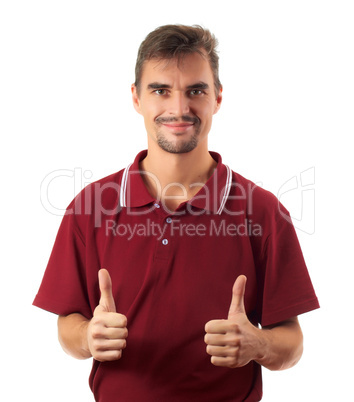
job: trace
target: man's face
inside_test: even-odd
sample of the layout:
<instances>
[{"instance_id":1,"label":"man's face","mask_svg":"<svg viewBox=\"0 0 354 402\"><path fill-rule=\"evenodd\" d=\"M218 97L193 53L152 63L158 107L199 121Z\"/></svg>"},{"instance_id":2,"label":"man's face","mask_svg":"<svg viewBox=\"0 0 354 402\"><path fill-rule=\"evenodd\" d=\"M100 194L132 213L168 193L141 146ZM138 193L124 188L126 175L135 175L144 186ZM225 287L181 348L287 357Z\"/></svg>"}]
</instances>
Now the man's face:
<instances>
[{"instance_id":1,"label":"man's face","mask_svg":"<svg viewBox=\"0 0 354 402\"><path fill-rule=\"evenodd\" d=\"M143 68L140 92L138 97L135 85L132 86L133 100L136 110L143 115L146 128L149 138L155 142L164 150L171 153L183 153L190 152L206 139L211 127L212 117L219 109L221 101L221 88L217 97L215 93L213 74L208 60L197 53L193 53L182 58L179 62L175 59L169 60L157 60L153 59L145 62Z\"/></svg>"}]
</instances>

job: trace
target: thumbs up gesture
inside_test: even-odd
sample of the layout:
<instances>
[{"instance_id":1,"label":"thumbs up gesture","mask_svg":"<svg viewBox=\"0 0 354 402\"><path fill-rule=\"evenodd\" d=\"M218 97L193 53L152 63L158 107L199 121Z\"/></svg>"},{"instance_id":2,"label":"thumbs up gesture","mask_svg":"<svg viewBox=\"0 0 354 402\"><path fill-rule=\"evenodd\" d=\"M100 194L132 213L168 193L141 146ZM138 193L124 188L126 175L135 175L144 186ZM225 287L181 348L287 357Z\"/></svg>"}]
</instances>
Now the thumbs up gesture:
<instances>
[{"instance_id":1,"label":"thumbs up gesture","mask_svg":"<svg viewBox=\"0 0 354 402\"><path fill-rule=\"evenodd\" d=\"M120 359L122 355L122 351L126 346L126 339L128 335L127 324L127 318L123 315L116 312L116 308L112 293L112 284L110 276L107 270L101 269L99 272L99 285L101 296L99 303L94 312L94 315L88 326L87 333L88 344L92 357L99 361L111 361Z\"/></svg>"},{"instance_id":2,"label":"thumbs up gesture","mask_svg":"<svg viewBox=\"0 0 354 402\"><path fill-rule=\"evenodd\" d=\"M262 337L260 333L261 330L255 327L248 319L245 311L244 298L247 278L241 274L235 281L232 291L232 299L227 320L213 320L208 322L205 327L206 334L204 340L207 345L207 352L211 357L211 363L218 366L233 368L245 366L249 361L259 359L262 346Z\"/></svg>"}]
</instances>

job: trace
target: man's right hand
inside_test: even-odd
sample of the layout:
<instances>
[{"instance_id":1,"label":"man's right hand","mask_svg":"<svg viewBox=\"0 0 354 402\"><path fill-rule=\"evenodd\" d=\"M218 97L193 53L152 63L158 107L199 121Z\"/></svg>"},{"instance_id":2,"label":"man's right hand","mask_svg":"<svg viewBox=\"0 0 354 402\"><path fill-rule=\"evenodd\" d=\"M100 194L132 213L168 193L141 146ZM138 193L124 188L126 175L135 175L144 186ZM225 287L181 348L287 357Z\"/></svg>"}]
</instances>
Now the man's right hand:
<instances>
[{"instance_id":1,"label":"man's right hand","mask_svg":"<svg viewBox=\"0 0 354 402\"><path fill-rule=\"evenodd\" d=\"M106 269L99 270L99 285L101 296L99 303L94 312L94 316L89 323L87 329L87 337L89 350L93 358L101 362L117 360L121 358L122 354L122 350L126 347L126 339L128 335L127 324L127 319L124 315L117 313L112 293L112 284L110 276Z\"/></svg>"}]
</instances>

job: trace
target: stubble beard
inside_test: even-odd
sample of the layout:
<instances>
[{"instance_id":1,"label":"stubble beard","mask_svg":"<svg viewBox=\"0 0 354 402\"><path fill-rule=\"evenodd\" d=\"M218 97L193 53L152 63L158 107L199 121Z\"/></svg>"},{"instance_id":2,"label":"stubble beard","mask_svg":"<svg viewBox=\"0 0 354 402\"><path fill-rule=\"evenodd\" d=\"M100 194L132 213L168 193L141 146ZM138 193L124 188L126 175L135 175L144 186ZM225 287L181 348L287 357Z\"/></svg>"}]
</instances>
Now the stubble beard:
<instances>
[{"instance_id":1,"label":"stubble beard","mask_svg":"<svg viewBox=\"0 0 354 402\"><path fill-rule=\"evenodd\" d=\"M191 137L187 140L179 140L177 135L177 141L173 142L168 140L163 132L158 129L156 135L157 143L160 147L162 149L167 152L177 154L187 153L195 149L198 144L198 142L200 131L200 120L197 118L192 118L188 117L184 118L182 116L182 121L193 121L194 125L194 129L195 131ZM156 119L156 123L160 125L163 120L165 122L170 121L176 121L176 119L164 119Z\"/></svg>"}]
</instances>

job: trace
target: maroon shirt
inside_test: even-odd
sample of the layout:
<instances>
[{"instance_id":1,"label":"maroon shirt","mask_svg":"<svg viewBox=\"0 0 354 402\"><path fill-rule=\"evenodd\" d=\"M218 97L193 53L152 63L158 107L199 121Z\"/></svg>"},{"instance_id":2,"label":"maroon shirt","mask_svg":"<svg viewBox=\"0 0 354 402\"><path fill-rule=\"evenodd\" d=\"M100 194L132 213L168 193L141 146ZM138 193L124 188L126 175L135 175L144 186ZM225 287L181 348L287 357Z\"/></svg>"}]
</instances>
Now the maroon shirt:
<instances>
[{"instance_id":1,"label":"maroon shirt","mask_svg":"<svg viewBox=\"0 0 354 402\"><path fill-rule=\"evenodd\" d=\"M181 203L176 211L169 213L160 201L153 198L148 192L139 173L139 163L148 153L143 150L128 168L89 185L69 205L60 227L40 289L33 304L61 316L76 312L90 319L99 301L98 270L105 267L111 275L117 311L127 316L129 335L121 360L102 363L94 360L89 384L98 402L122 401L127 402L188 401L259 401L262 396L261 367L253 361L241 368L229 369L212 365L204 341L204 326L210 320L227 318L232 295L232 286L238 275L243 274L248 278L245 296L245 307L249 320L255 325L265 326L279 322L319 307L289 214L273 195L236 173L222 163L220 155L210 152L218 164L216 170L201 190L190 201Z\"/></svg>"}]
</instances>

